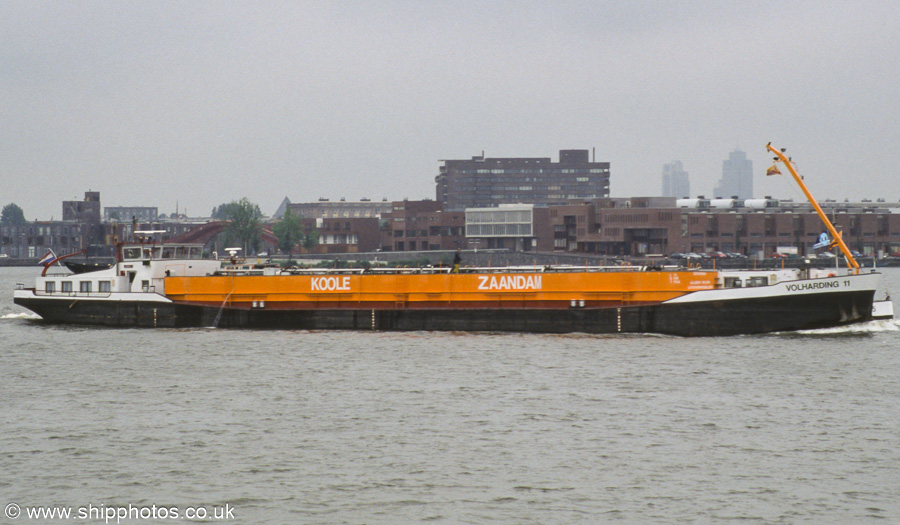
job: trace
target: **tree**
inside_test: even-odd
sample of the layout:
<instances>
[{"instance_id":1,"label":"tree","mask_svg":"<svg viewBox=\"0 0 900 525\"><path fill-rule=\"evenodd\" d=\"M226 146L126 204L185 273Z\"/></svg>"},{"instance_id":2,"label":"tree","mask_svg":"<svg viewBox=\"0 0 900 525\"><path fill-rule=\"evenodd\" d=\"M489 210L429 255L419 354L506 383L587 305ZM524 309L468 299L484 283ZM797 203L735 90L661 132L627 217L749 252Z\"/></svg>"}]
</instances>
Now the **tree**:
<instances>
[{"instance_id":1,"label":"tree","mask_svg":"<svg viewBox=\"0 0 900 525\"><path fill-rule=\"evenodd\" d=\"M312 229L314 230L308 230L303 233L303 238L302 242L304 249L311 250L316 247L319 243L320 234L319 234L318 230Z\"/></svg>"},{"instance_id":2,"label":"tree","mask_svg":"<svg viewBox=\"0 0 900 525\"><path fill-rule=\"evenodd\" d=\"M13 203L10 203L3 207L2 212L0 212L0 223L12 225L17 225L24 224L27 222L24 216L23 210L17 205Z\"/></svg>"},{"instance_id":3,"label":"tree","mask_svg":"<svg viewBox=\"0 0 900 525\"><path fill-rule=\"evenodd\" d=\"M303 240L304 235L301 229L300 218L292 214L289 208L281 220L272 227L274 235L278 238L278 243L279 247L283 252L288 254L288 258L292 259L292 252L295 245Z\"/></svg>"},{"instance_id":4,"label":"tree","mask_svg":"<svg viewBox=\"0 0 900 525\"><path fill-rule=\"evenodd\" d=\"M214 208L214 216L218 215L220 219L229 221L227 232L231 237L241 244L245 254L255 250L259 246L262 214L259 207L245 197L238 201L233 201L229 203L220 205L218 208Z\"/></svg>"},{"instance_id":5,"label":"tree","mask_svg":"<svg viewBox=\"0 0 900 525\"><path fill-rule=\"evenodd\" d=\"M230 204L234 204L234 202L230 203L226 203L212 209L211 214L211 219L222 220L226 220L226 211Z\"/></svg>"}]
</instances>

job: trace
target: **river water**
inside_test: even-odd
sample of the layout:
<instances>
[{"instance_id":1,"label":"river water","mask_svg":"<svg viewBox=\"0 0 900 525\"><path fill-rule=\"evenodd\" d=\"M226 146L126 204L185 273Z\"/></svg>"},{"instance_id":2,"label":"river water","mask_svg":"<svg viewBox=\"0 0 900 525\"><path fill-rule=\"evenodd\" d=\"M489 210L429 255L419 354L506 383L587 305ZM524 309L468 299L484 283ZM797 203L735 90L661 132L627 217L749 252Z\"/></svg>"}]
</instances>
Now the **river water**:
<instances>
[{"instance_id":1,"label":"river water","mask_svg":"<svg viewBox=\"0 0 900 525\"><path fill-rule=\"evenodd\" d=\"M103 523L110 512L133 511L122 523L180 523L189 509L236 523L584 523L613 522L900 523L900 323L883 321L854 327L793 334L693 339L647 335L608 336L503 334L111 329L43 325L11 301L14 282L30 282L40 268L1 268L0 273L0 416L0 496L7 512L22 511L15 523ZM28 514L35 507L69 508L72 513L99 510L95 520L41 520ZM887 269L884 283L900 296L900 270Z\"/></svg>"}]
</instances>

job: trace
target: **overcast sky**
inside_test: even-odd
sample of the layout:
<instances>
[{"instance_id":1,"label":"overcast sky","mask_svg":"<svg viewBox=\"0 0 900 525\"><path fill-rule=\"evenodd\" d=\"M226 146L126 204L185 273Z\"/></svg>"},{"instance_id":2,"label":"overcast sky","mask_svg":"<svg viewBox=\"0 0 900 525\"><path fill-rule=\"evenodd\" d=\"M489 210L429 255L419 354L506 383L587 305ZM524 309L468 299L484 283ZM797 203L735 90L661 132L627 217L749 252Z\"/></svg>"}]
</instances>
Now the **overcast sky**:
<instances>
[{"instance_id":1,"label":"overcast sky","mask_svg":"<svg viewBox=\"0 0 900 525\"><path fill-rule=\"evenodd\" d=\"M61 218L61 200L81 199L86 190L100 191L103 206L158 206L160 211L208 215L213 206L247 196L270 215L285 196L296 202L325 198L432 199L440 159L463 159L483 152L490 157L557 157L560 149L596 148L597 161L610 161L612 196L660 195L662 164L680 159L691 178L692 193L710 196L730 151L740 147L754 163L756 197L803 198L788 179L763 175L771 160L764 144L786 147L817 198L900 198L900 66L900 1L707 2L577 1L264 2L0 1L0 205L19 203L29 220Z\"/></svg>"}]
</instances>

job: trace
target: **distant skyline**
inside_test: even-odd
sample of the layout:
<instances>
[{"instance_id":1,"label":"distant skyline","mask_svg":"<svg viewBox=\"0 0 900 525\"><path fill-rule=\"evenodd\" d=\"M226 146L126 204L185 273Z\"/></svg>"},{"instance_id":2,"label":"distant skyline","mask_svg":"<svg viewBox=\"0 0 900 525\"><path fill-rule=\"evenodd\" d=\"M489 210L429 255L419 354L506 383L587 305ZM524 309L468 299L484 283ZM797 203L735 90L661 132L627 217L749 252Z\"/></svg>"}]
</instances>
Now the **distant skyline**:
<instances>
[{"instance_id":1,"label":"distant skyline","mask_svg":"<svg viewBox=\"0 0 900 525\"><path fill-rule=\"evenodd\" d=\"M691 197L689 173L684 170L682 162L676 160L670 163L664 164L662 178L662 191L660 195L664 197L673 197L680 198Z\"/></svg>"},{"instance_id":2,"label":"distant skyline","mask_svg":"<svg viewBox=\"0 0 900 525\"><path fill-rule=\"evenodd\" d=\"M737 149L729 153L728 159L723 161L722 176L716 185L712 196L716 198L726 198L751 199L759 196L754 194L754 172L752 160L747 159L746 152Z\"/></svg>"},{"instance_id":3,"label":"distant skyline","mask_svg":"<svg viewBox=\"0 0 900 525\"><path fill-rule=\"evenodd\" d=\"M690 173L692 194L712 195L727 153L740 148L754 164L754 196L803 199L789 178L763 176L771 161L764 144L786 147L817 198L900 200L900 180L895 153L900 137L896 88L900 83L900 3L878 0L864 3L791 1L776 4L699 1L681 4L661 1L609 2L326 2L54 2L9 0L0 3L0 206L13 202L22 207L28 220L61 218L61 200L80 200L86 190L100 191L103 206L157 206L162 214L186 209L191 215L206 215L218 204L247 197L271 215L285 196L296 202L330 199L433 199L440 159L464 159L484 152L487 157L552 157L561 149L596 149L596 161L609 162L613 197L659 195L660 166L679 158Z\"/></svg>"}]
</instances>

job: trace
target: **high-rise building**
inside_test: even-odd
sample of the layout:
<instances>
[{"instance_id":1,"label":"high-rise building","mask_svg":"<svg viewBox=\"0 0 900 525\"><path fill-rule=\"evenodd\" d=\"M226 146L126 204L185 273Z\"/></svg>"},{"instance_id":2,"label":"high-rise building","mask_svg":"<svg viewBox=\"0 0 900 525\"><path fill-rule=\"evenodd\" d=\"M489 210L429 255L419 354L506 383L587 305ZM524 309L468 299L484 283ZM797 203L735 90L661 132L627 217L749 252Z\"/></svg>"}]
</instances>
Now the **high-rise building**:
<instances>
[{"instance_id":1,"label":"high-rise building","mask_svg":"<svg viewBox=\"0 0 900 525\"><path fill-rule=\"evenodd\" d=\"M672 163L664 164L662 177L663 181L662 196L667 197L686 198L690 196L690 184L688 172L683 171L682 161L673 161Z\"/></svg>"},{"instance_id":2,"label":"high-rise building","mask_svg":"<svg viewBox=\"0 0 900 525\"><path fill-rule=\"evenodd\" d=\"M494 207L500 204L531 204L542 206L565 204L571 200L603 198L609 196L609 162L591 162L588 150L559 150L559 162L555 163L549 158L485 158L483 154L468 160L446 160L435 179L437 201L443 203L445 210L461 210L472 207Z\"/></svg>"},{"instance_id":3,"label":"high-rise building","mask_svg":"<svg viewBox=\"0 0 900 525\"><path fill-rule=\"evenodd\" d=\"M746 158L746 153L737 149L730 153L728 160L723 161L723 167L722 176L714 191L714 197L719 198L728 198L735 197L741 199L753 199L753 171L752 162Z\"/></svg>"}]
</instances>

